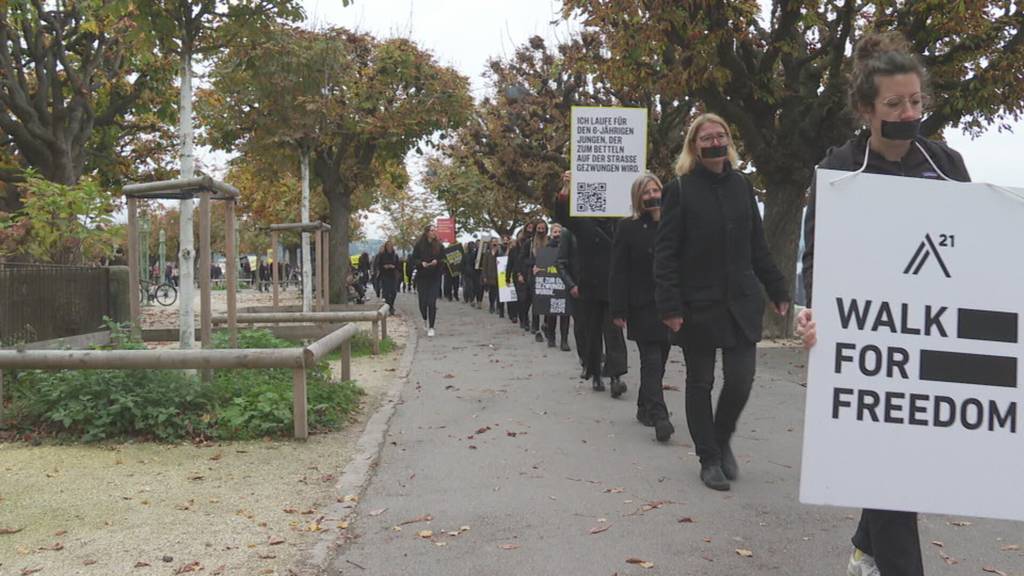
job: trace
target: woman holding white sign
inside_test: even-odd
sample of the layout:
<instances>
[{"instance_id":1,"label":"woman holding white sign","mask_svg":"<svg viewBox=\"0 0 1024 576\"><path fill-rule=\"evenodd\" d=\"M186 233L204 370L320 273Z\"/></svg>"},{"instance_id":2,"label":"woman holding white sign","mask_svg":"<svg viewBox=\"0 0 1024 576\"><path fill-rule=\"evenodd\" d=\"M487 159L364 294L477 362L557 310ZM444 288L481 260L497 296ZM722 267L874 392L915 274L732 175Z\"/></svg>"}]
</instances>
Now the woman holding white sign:
<instances>
[{"instance_id":1,"label":"woman holding white sign","mask_svg":"<svg viewBox=\"0 0 1024 576\"><path fill-rule=\"evenodd\" d=\"M918 134L923 114L928 104L926 89L927 73L905 39L897 33L867 35L855 46L853 69L849 81L850 106L862 119L867 129L840 147L831 149L819 168L907 177L969 181L969 176L960 154L942 143L926 139ZM924 576L916 513L864 509L853 541L854 549L847 566L849 576ZM816 183L812 183L804 225L806 247L802 260L808 308L800 312L797 319L797 331L808 349L815 345L817 335L811 305L813 279Z\"/></svg>"},{"instance_id":2,"label":"woman holding white sign","mask_svg":"<svg viewBox=\"0 0 1024 576\"><path fill-rule=\"evenodd\" d=\"M654 269L656 305L664 324L679 335L686 362L686 411L688 427L701 463L700 477L707 487L725 491L738 476L738 464L731 448L731 439L751 391L756 361L756 344L761 338L765 288L778 314L785 316L789 305L788 282L776 265L769 251L751 183L733 168L739 161L727 123L715 114L702 114L689 127L675 170L677 176L664 188L662 214L655 244ZM714 382L716 352L722 350L724 380L716 411L712 411L711 393Z\"/></svg>"}]
</instances>

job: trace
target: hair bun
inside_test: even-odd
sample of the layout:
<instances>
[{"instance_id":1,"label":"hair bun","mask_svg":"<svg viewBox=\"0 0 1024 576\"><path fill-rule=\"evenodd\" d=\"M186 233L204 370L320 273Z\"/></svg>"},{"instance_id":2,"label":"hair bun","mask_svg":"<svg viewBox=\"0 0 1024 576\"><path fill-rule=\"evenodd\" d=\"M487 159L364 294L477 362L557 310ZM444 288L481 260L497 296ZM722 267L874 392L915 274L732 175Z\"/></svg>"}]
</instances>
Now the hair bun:
<instances>
[{"instance_id":1,"label":"hair bun","mask_svg":"<svg viewBox=\"0 0 1024 576\"><path fill-rule=\"evenodd\" d=\"M883 32L879 33L870 33L865 35L856 43L853 56L856 63L867 62L882 54L891 52L905 54L911 54L911 46L904 36L898 32Z\"/></svg>"}]
</instances>

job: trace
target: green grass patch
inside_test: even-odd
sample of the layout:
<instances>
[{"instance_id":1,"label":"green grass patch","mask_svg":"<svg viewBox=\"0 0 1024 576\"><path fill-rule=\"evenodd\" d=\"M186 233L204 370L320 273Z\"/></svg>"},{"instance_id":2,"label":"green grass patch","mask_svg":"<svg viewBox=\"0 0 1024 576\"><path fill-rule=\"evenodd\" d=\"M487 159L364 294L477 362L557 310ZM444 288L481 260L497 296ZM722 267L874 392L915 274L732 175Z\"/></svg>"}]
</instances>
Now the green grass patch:
<instances>
[{"instance_id":1,"label":"green grass patch","mask_svg":"<svg viewBox=\"0 0 1024 576\"><path fill-rule=\"evenodd\" d=\"M372 355L372 337L368 332L360 331L350 340L351 346L351 353L353 358L365 357ZM380 344L381 354L387 354L397 349L397 344L389 337L385 337ZM327 361L333 361L340 360L341 356L340 348L327 355Z\"/></svg>"},{"instance_id":2,"label":"green grass patch","mask_svg":"<svg viewBox=\"0 0 1024 576\"><path fill-rule=\"evenodd\" d=\"M10 407L4 416L11 419L8 425L19 432L83 442L133 438L166 442L185 440L220 439L226 440L289 436L293 432L292 403L292 371L288 369L217 370L212 383L204 384L196 377L180 370L102 370L20 371L9 381ZM363 391L353 382L331 382L329 364L325 361L307 372L307 392L310 409L309 424L311 432L337 430L357 408ZM240 331L238 344L243 348L289 348L297 345L275 337L267 330ZM141 349L144 345L128 340L124 332L116 332L113 349ZM214 340L215 347L227 348L227 334L217 334Z\"/></svg>"}]
</instances>

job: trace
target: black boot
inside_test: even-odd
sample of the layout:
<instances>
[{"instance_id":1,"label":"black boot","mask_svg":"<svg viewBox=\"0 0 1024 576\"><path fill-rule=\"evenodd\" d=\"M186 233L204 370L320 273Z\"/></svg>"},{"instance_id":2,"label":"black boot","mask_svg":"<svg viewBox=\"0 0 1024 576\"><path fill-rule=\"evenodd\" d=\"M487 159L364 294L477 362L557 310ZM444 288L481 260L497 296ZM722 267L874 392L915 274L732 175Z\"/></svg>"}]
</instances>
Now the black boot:
<instances>
[{"instance_id":1,"label":"black boot","mask_svg":"<svg viewBox=\"0 0 1024 576\"><path fill-rule=\"evenodd\" d=\"M708 487L714 490L722 491L726 491L730 490L730 485L723 472L720 463L715 463L711 464L702 464L700 474L702 482Z\"/></svg>"},{"instance_id":2,"label":"black boot","mask_svg":"<svg viewBox=\"0 0 1024 576\"><path fill-rule=\"evenodd\" d=\"M591 379L591 375L589 370L584 366L581 371L579 378L582 380L587 380Z\"/></svg>"},{"instance_id":3,"label":"black boot","mask_svg":"<svg viewBox=\"0 0 1024 576\"><path fill-rule=\"evenodd\" d=\"M553 337L547 339L547 346L550 348L554 348L556 347L556 343Z\"/></svg>"},{"instance_id":4,"label":"black boot","mask_svg":"<svg viewBox=\"0 0 1024 576\"><path fill-rule=\"evenodd\" d=\"M535 333L535 341L537 342L541 342L541 343L545 341L545 339L542 333L538 331L538 332Z\"/></svg>"},{"instance_id":5,"label":"black boot","mask_svg":"<svg viewBox=\"0 0 1024 576\"><path fill-rule=\"evenodd\" d=\"M646 409L645 410L642 406L638 406L636 416L637 421L643 425L647 427L655 427L655 422L649 415Z\"/></svg>"},{"instance_id":6,"label":"black boot","mask_svg":"<svg viewBox=\"0 0 1024 576\"><path fill-rule=\"evenodd\" d=\"M627 391L627 385L621 380L619 376L612 376L610 382L610 393L612 398L618 398Z\"/></svg>"},{"instance_id":7,"label":"black boot","mask_svg":"<svg viewBox=\"0 0 1024 576\"><path fill-rule=\"evenodd\" d=\"M725 441L720 447L722 458L721 468L724 475L727 479L733 481L738 478L738 464L729 442Z\"/></svg>"},{"instance_id":8,"label":"black boot","mask_svg":"<svg viewBox=\"0 0 1024 576\"><path fill-rule=\"evenodd\" d=\"M671 422L666 418L655 421L654 425L657 441L662 442L667 442L671 437L675 430Z\"/></svg>"},{"instance_id":9,"label":"black boot","mask_svg":"<svg viewBox=\"0 0 1024 576\"><path fill-rule=\"evenodd\" d=\"M594 391L604 391L605 387L602 379L600 375L592 375L592 387Z\"/></svg>"},{"instance_id":10,"label":"black boot","mask_svg":"<svg viewBox=\"0 0 1024 576\"><path fill-rule=\"evenodd\" d=\"M566 352L571 351L571 349L566 338L562 338L560 342L560 347L561 351L565 351Z\"/></svg>"}]
</instances>

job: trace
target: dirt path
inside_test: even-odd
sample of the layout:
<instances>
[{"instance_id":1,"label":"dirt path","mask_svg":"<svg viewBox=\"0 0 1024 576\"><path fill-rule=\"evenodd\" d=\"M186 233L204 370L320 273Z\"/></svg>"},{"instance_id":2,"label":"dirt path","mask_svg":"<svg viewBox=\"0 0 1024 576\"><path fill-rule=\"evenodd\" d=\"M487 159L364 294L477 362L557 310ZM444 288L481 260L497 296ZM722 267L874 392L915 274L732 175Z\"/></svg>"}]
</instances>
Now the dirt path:
<instances>
[{"instance_id":1,"label":"dirt path","mask_svg":"<svg viewBox=\"0 0 1024 576\"><path fill-rule=\"evenodd\" d=\"M337 527L338 519L326 517L318 511L345 496L333 492L338 475L350 459L359 436L393 378L408 334L406 324L397 318L389 321L389 334L400 347L387 356L353 359L353 377L367 393L358 416L341 432L311 437L307 442L271 441L219 443L207 446L136 444L100 446L52 446L0 445L0 576L29 574L82 575L140 574L187 574L202 569L201 574L288 575L304 549L318 539L320 530ZM154 326L168 309L157 310ZM243 306L257 303L248 297ZM5 535L5 529L19 530Z\"/></svg>"}]
</instances>

